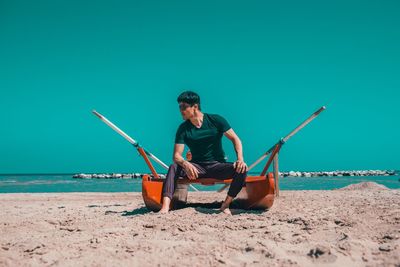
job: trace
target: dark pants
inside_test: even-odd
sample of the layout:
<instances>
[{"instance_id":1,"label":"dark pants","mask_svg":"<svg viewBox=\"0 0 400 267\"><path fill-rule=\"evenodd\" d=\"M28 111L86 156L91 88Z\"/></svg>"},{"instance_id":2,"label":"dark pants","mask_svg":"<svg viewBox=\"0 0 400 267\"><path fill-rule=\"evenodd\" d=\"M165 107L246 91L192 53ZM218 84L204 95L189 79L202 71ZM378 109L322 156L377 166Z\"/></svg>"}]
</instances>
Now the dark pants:
<instances>
[{"instance_id":1,"label":"dark pants","mask_svg":"<svg viewBox=\"0 0 400 267\"><path fill-rule=\"evenodd\" d=\"M241 173L236 172L233 166L233 163L222 163L215 161L212 162L192 163L197 169L199 174L197 179L206 178L212 178L222 180L231 178L233 179L228 192L228 195L234 198L240 191L244 185L247 172ZM187 175L185 171L182 167L175 163L175 164L170 165L166 178L163 185L163 197L168 197L172 199L177 183L178 177L187 178Z\"/></svg>"}]
</instances>

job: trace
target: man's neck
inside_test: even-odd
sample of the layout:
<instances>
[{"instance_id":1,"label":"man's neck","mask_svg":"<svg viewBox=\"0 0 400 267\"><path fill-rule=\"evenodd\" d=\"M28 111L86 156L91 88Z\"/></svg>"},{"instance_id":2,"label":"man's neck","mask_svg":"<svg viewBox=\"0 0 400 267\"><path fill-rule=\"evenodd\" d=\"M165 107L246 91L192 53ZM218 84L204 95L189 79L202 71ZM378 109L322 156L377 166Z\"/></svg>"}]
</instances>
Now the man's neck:
<instances>
[{"instance_id":1,"label":"man's neck","mask_svg":"<svg viewBox=\"0 0 400 267\"><path fill-rule=\"evenodd\" d=\"M198 112L194 117L190 118L191 123L196 127L199 128L202 126L204 115L202 112Z\"/></svg>"}]
</instances>

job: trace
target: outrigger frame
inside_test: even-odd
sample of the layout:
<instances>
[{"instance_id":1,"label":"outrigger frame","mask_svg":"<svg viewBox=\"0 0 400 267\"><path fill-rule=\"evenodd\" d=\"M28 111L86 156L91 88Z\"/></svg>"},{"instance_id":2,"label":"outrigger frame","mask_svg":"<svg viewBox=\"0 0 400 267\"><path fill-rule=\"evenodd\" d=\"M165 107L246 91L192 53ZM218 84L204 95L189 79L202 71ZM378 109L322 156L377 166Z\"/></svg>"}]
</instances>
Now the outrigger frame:
<instances>
[{"instance_id":1,"label":"outrigger frame","mask_svg":"<svg viewBox=\"0 0 400 267\"><path fill-rule=\"evenodd\" d=\"M283 138L282 138L262 155L262 156L249 166L249 171L262 162L269 154L270 156L261 173L260 172L260 176L264 176L272 163L273 163L273 171L275 179L276 192L276 196L279 196L279 153L283 145L293 136L313 120L323 111L327 108L323 105L309 117ZM227 184L217 191L221 192L229 186L229 184Z\"/></svg>"},{"instance_id":2,"label":"outrigger frame","mask_svg":"<svg viewBox=\"0 0 400 267\"><path fill-rule=\"evenodd\" d=\"M285 137L281 139L269 149L249 167L249 171L253 168L269 155L269 157L260 175L256 176L247 176L245 185L239 193L234 202L233 205L239 208L248 209L269 209L273 204L274 198L279 196L279 153L282 146L294 135L319 115L326 107L322 106L308 118L293 130ZM137 149L139 153L144 159L151 172L153 177L147 174L143 176L142 183L142 194L146 207L151 210L156 211L161 210L162 200L162 188L164 179L160 177L149 158L161 165L164 169L168 169L168 166L148 151L139 145L139 144L97 111L92 111L96 116L126 139ZM226 184L218 191L220 192L229 186L233 179L220 180L212 178L203 178L191 180L187 179L178 179L178 186L171 203L172 208L176 208L187 201L187 185L192 186L192 184L213 185L217 183ZM273 172L266 174L272 162L273 164ZM194 190L198 191L196 188L192 187Z\"/></svg>"}]
</instances>

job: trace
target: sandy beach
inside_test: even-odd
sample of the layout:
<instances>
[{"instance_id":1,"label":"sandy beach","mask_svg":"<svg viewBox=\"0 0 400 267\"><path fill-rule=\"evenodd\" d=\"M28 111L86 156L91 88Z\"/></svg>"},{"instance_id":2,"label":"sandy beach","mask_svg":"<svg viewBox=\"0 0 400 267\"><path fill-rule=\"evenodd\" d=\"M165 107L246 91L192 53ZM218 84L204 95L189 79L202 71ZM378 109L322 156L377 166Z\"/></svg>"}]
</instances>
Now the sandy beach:
<instances>
[{"instance_id":1,"label":"sandy beach","mask_svg":"<svg viewBox=\"0 0 400 267\"><path fill-rule=\"evenodd\" d=\"M368 187L364 188L350 188L346 190L320 191L282 191L271 210L264 212L233 210L234 217L218 213L217 207L226 194L205 192L197 193L189 192L189 205L185 208L173 211L164 216L146 210L140 193L87 193L33 194L0 194L1 217L0 222L0 266L118 266L125 264L136 266L320 266L400 266L400 191Z\"/></svg>"}]
</instances>

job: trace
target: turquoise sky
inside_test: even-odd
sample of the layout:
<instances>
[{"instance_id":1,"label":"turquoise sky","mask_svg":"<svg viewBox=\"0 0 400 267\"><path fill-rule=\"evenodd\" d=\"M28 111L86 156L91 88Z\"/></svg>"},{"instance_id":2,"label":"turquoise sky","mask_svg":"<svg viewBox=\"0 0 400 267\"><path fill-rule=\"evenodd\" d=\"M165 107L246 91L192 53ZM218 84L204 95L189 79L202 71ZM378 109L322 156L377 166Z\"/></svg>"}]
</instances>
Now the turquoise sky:
<instances>
[{"instance_id":1,"label":"turquoise sky","mask_svg":"<svg viewBox=\"0 0 400 267\"><path fill-rule=\"evenodd\" d=\"M182 90L191 89L201 94L203 111L224 115L242 139L246 161L250 164L281 137L285 135L323 104L328 110L286 143L281 152L281 170L392 169L399 169L400 135L399 110L400 90L400 1L392 1L133 1L32 1L0 0L0 173L109 172L143 172L147 170L142 160L132 146L90 113L92 109L98 110L166 163L171 163L174 136L181 119L175 99ZM225 148L230 160L236 159L230 143L225 141Z\"/></svg>"}]
</instances>

